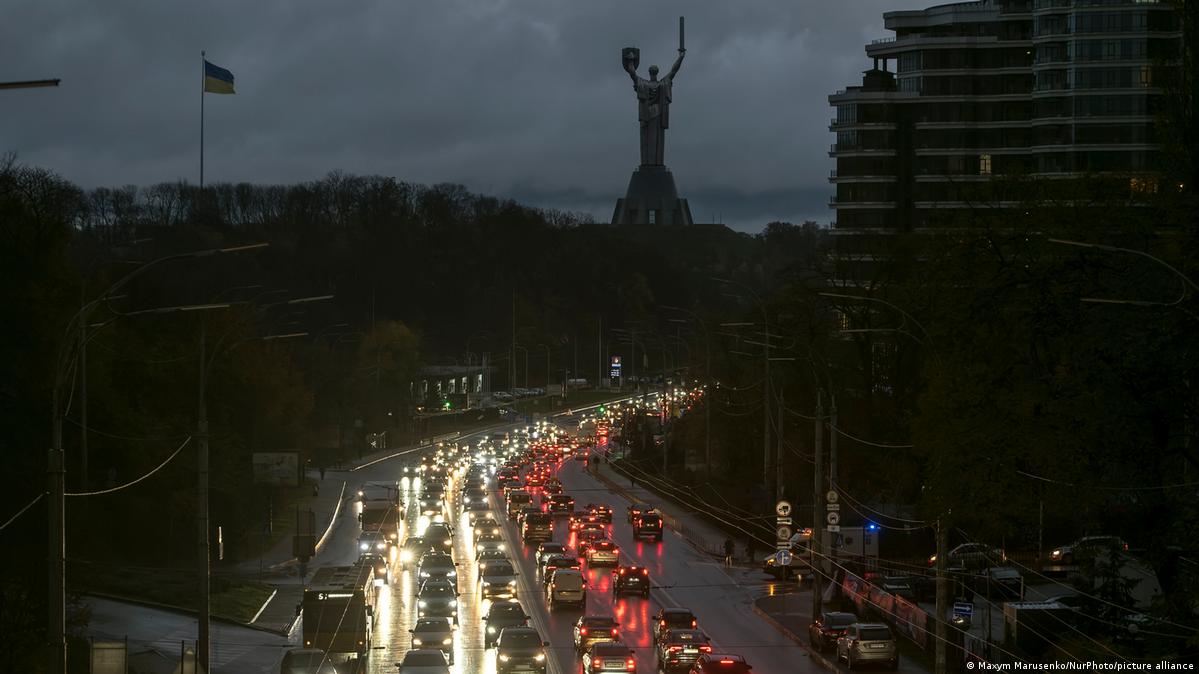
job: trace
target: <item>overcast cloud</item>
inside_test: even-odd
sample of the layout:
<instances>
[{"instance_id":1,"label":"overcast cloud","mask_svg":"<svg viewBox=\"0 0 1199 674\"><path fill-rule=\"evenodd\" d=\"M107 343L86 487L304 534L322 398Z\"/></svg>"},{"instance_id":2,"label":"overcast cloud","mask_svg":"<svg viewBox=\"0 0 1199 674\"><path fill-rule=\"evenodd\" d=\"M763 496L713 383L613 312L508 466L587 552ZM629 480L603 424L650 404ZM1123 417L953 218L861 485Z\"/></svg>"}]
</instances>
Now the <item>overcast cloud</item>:
<instances>
[{"instance_id":1,"label":"overcast cloud","mask_svg":"<svg viewBox=\"0 0 1199 674\"><path fill-rule=\"evenodd\" d=\"M677 49L677 16L687 15L687 56L676 82L665 156L698 222L718 217L739 230L758 231L772 219L829 221L829 92L856 83L867 64L863 44L883 35L882 11L931 5L875 0L602 0L256 0L164 1L10 0L3 14L4 39L0 41L0 81L62 77L60 89L0 91L0 151L16 151L22 161L48 168L86 187L198 179L200 53L236 74L236 96L206 96L206 181L284 183L318 179L333 169L423 183L456 182L483 193L511 196L533 205L583 211L607 221L638 160L635 95L619 61L622 46L641 47L641 74L653 63L668 70Z\"/></svg>"}]
</instances>

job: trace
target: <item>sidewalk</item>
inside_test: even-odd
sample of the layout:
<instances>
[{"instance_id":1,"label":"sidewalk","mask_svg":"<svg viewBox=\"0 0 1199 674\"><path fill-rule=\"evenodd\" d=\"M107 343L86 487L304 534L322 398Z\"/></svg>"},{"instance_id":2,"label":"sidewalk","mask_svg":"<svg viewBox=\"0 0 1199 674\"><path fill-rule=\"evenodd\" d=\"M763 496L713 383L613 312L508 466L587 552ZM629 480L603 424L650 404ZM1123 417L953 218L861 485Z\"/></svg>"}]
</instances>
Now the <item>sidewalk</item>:
<instances>
[{"instance_id":1,"label":"sidewalk","mask_svg":"<svg viewBox=\"0 0 1199 674\"><path fill-rule=\"evenodd\" d=\"M264 580L267 576L277 575L279 571L297 562L292 554L293 537L295 530L294 520L296 516L294 508L291 512L277 513L275 517L276 521L288 518L292 520L281 535L268 548L260 550L260 554L235 565L232 570L236 575ZM312 510L315 514L315 529L319 540L329 529L341 504L349 490L347 486L348 480L333 476L327 470L325 479L321 481L319 471L314 469L307 471L306 478L318 486L317 496L302 499L297 506L299 511Z\"/></svg>"}]
</instances>

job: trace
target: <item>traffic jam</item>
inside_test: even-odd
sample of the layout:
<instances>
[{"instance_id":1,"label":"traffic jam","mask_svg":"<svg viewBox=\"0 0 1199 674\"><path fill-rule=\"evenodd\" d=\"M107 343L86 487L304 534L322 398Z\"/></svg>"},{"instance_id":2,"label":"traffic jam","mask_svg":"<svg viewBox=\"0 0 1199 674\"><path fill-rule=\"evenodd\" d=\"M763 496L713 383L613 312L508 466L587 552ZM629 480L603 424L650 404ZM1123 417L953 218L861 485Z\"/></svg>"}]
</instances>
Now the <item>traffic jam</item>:
<instances>
[{"instance_id":1,"label":"traffic jam","mask_svg":"<svg viewBox=\"0 0 1199 674\"><path fill-rule=\"evenodd\" d=\"M593 437L578 438L553 425L543 422L485 435L476 443L444 443L401 470L397 481L364 483L359 490L359 560L354 566L316 569L307 585L302 611L303 648L289 653L297 671L326 672L398 671L402 674L448 672L640 672L745 674L751 666L741 654L717 648L704 629L703 617L662 595L663 579L651 573L671 545L664 538L664 517L653 505L638 503L618 508L607 502L613 493L593 486L571 491L566 484L580 484L580 476L607 451L605 422ZM408 648L380 647L391 613L407 610Z\"/></svg>"}]
</instances>

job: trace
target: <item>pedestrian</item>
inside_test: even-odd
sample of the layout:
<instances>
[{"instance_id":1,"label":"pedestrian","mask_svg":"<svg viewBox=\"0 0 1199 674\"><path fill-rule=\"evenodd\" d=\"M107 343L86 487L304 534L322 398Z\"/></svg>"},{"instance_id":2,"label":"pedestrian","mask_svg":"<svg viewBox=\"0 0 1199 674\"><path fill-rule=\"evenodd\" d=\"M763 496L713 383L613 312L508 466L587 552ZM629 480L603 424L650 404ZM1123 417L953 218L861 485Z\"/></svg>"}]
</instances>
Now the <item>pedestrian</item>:
<instances>
[{"instance_id":1,"label":"pedestrian","mask_svg":"<svg viewBox=\"0 0 1199 674\"><path fill-rule=\"evenodd\" d=\"M734 544L731 538L726 538L723 545L724 553L724 560L725 566L732 566L734 550Z\"/></svg>"},{"instance_id":2,"label":"pedestrian","mask_svg":"<svg viewBox=\"0 0 1199 674\"><path fill-rule=\"evenodd\" d=\"M326 467L322 465L322 466L319 467L320 481L321 479L322 483L325 477Z\"/></svg>"},{"instance_id":3,"label":"pedestrian","mask_svg":"<svg viewBox=\"0 0 1199 674\"><path fill-rule=\"evenodd\" d=\"M319 483L314 483L313 486L313 497L317 497L319 494Z\"/></svg>"}]
</instances>

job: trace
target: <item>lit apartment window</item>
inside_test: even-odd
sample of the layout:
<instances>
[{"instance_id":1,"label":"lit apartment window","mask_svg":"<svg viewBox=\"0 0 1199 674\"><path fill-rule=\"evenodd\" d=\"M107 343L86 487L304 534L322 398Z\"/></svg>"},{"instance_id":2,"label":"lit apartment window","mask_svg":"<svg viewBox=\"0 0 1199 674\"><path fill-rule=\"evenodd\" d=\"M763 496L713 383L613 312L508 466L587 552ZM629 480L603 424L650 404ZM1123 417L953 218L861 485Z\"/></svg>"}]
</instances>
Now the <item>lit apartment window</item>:
<instances>
[{"instance_id":1,"label":"lit apartment window","mask_svg":"<svg viewBox=\"0 0 1199 674\"><path fill-rule=\"evenodd\" d=\"M1142 66L1140 69L1140 86L1144 87L1148 87L1152 86L1152 72L1150 66Z\"/></svg>"},{"instance_id":2,"label":"lit apartment window","mask_svg":"<svg viewBox=\"0 0 1199 674\"><path fill-rule=\"evenodd\" d=\"M992 175L992 159L990 154L983 154L979 156L979 175Z\"/></svg>"}]
</instances>

